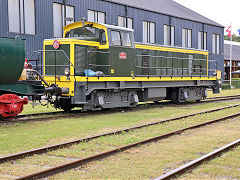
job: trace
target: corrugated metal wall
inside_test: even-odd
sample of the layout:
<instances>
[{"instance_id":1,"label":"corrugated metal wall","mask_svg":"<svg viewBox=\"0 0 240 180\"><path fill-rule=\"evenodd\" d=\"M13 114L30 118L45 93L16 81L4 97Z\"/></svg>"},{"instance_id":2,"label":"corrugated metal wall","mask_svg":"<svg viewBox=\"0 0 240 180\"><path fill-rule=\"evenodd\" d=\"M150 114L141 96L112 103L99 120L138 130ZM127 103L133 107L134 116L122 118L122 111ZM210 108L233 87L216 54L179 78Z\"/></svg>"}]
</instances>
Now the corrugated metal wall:
<instances>
[{"instance_id":1,"label":"corrugated metal wall","mask_svg":"<svg viewBox=\"0 0 240 180\"><path fill-rule=\"evenodd\" d=\"M139 9L100 0L67 0L67 5L75 6L75 21L79 21L80 17L87 17L87 11L88 9L101 11L106 13L106 24L118 24L118 16L126 16L133 18L133 24L135 31L135 37L136 41L141 42L142 40L142 30L143 32L142 23L143 20L154 22L156 23L156 42L163 45L164 37L163 28L164 28L163 24L170 25L175 26L175 46L181 46L182 42L182 28L187 28L192 29L192 44L193 48L197 48L198 44L198 32L204 30L207 34L207 49L212 53L212 35L213 33L221 35L220 46L220 55L210 55L210 59L217 60L219 68L224 73L223 59L224 43L224 28L191 21L168 16ZM32 35L12 33L8 32L8 0L0 0L0 36L9 37L14 37L17 35L19 35L27 40L27 52L29 56L34 50L42 49L42 43L44 39L51 38L53 37L53 9L52 3L55 2L59 3L63 3L63 0L35 0L36 11L36 35Z\"/></svg>"}]
</instances>

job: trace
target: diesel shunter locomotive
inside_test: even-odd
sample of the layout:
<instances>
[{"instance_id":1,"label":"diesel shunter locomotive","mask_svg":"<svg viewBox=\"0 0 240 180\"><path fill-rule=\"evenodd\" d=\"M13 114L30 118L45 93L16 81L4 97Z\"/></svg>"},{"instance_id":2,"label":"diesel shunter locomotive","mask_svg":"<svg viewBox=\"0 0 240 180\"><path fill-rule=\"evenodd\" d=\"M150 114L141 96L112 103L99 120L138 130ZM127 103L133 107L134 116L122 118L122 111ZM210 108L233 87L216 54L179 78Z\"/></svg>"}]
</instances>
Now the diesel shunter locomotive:
<instances>
[{"instance_id":1,"label":"diesel shunter locomotive","mask_svg":"<svg viewBox=\"0 0 240 180\"><path fill-rule=\"evenodd\" d=\"M75 107L81 107L85 110L99 110L104 108L127 107L133 107L139 102L151 101L170 100L177 102L183 102L189 100L194 100L199 101L207 97L207 88L212 88L214 93L219 93L219 84L216 76L210 76L209 70L208 53L207 51L186 48L172 47L153 44L136 43L134 39L134 30L116 26L83 21L71 24L64 27L64 34L63 38L44 40L44 50L43 48L44 61L43 78L48 84L57 89L56 93L49 96L49 100L56 108L60 108L67 111Z\"/></svg>"}]
</instances>

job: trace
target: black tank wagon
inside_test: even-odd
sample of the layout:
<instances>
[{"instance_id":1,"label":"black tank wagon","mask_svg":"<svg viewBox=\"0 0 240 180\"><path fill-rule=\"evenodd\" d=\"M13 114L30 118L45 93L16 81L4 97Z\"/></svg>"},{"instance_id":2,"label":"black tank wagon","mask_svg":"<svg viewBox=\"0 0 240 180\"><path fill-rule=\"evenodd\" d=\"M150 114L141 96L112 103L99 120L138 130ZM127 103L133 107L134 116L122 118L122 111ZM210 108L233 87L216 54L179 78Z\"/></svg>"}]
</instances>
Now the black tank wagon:
<instances>
[{"instance_id":1,"label":"black tank wagon","mask_svg":"<svg viewBox=\"0 0 240 180\"><path fill-rule=\"evenodd\" d=\"M212 88L214 93L219 93L219 84L216 76L210 76L209 71L208 52L200 50L162 46L154 44L149 44L135 43L133 30L126 28L90 22L77 22L64 27L64 38L50 39L44 41L44 79L53 86L58 86L59 90L55 97L50 99L56 108L61 108L68 111L74 107L81 107L86 110L98 110L103 108L126 107L130 107L135 106L138 102L168 100L172 100L178 102L183 102L189 100L194 100L199 101L207 97L207 88Z\"/></svg>"}]
</instances>

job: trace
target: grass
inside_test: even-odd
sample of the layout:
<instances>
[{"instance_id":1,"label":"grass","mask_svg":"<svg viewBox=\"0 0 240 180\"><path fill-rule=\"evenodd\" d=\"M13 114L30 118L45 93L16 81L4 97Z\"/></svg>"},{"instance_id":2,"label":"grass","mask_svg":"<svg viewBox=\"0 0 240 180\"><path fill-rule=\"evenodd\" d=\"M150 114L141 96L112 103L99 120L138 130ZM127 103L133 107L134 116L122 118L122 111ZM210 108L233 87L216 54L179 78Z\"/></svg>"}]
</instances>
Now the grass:
<instances>
[{"instance_id":1,"label":"grass","mask_svg":"<svg viewBox=\"0 0 240 180\"><path fill-rule=\"evenodd\" d=\"M50 106L40 106L42 105L32 106L31 102L30 101L27 105L24 105L24 108L21 114L30 114L37 113L48 112L52 112L59 111L61 110L56 110L54 107Z\"/></svg>"},{"instance_id":2,"label":"grass","mask_svg":"<svg viewBox=\"0 0 240 180\"><path fill-rule=\"evenodd\" d=\"M237 178L235 179L240 179L240 160L239 156L240 152L240 146L238 146L232 151L225 153L220 157L214 159L208 162L204 163L204 164L183 176L180 178L187 179L197 179L202 178L207 179L211 179L215 178L220 179L232 179Z\"/></svg>"},{"instance_id":3,"label":"grass","mask_svg":"<svg viewBox=\"0 0 240 180\"><path fill-rule=\"evenodd\" d=\"M240 103L235 101L236 102L225 102L201 104L185 104L181 106L163 107L154 108L122 113L121 112L109 114L95 115L87 116L79 118L75 118L63 119L45 122L20 123L4 126L0 126L0 156L40 147L77 139L92 135L99 134L128 127L175 117L188 114L220 107ZM109 137L107 139L103 138L88 144L87 143L71 147L69 151L61 150L49 153L47 156L36 156L28 158L26 161L15 161L13 163L7 163L0 167L0 179L8 178L9 177L3 174L11 174L15 176L22 175L24 171L27 174L34 171L47 168L46 165L55 165L49 157L49 155L56 159L54 156L58 156L57 164L61 164L64 162L72 161L72 159L66 158L64 157L67 156L74 158L79 158L102 151L110 149L120 145L128 144L136 141L142 138L150 137L157 134L166 132L169 130L182 127L181 125L187 125L187 123L178 122L180 123L166 124L161 128L156 130L155 127L151 127L125 135ZM24 112L35 113L39 112L40 110L33 112L30 105L28 105ZM240 111L236 107L234 111ZM229 114L227 110L224 115ZM195 121L197 117L196 117L191 120ZM41 110L45 112L44 107Z\"/></svg>"},{"instance_id":4,"label":"grass","mask_svg":"<svg viewBox=\"0 0 240 180\"><path fill-rule=\"evenodd\" d=\"M49 112L61 111L62 110L57 110L53 107L51 105L45 106L37 105L39 106L32 106L30 102L29 104L26 105L25 104L24 109L21 114L30 114L34 113ZM214 97L223 96L236 95L240 95L240 89L233 89L229 90L222 90L220 94L213 94L212 91L208 91L208 97Z\"/></svg>"},{"instance_id":5,"label":"grass","mask_svg":"<svg viewBox=\"0 0 240 180\"><path fill-rule=\"evenodd\" d=\"M165 140L154 143L144 145L122 152L118 154L96 162L91 162L88 164L55 176L50 179L108 179L150 179L155 178L196 158L230 142L236 139L236 137L240 135L240 120L232 120L227 122L221 123L216 125L212 125L196 130L187 131L181 135L175 136ZM238 179L240 178L239 167L239 160L237 158L239 150L232 153L236 158L232 166L232 159L230 154L225 166L225 171L218 173L221 167L214 169L219 163L212 162L213 166L205 167L202 168L203 172L197 176L184 176L183 179L187 179L189 178L196 179L221 178ZM206 173L211 173L211 176L207 176ZM226 170L227 166L230 170Z\"/></svg>"},{"instance_id":6,"label":"grass","mask_svg":"<svg viewBox=\"0 0 240 180\"><path fill-rule=\"evenodd\" d=\"M213 94L212 91L208 91L208 97L214 97L227 96L236 95L240 95L240 89L231 89L227 90L222 90L220 94Z\"/></svg>"},{"instance_id":7,"label":"grass","mask_svg":"<svg viewBox=\"0 0 240 180\"><path fill-rule=\"evenodd\" d=\"M180 120L166 123L152 126L137 130L134 131L130 133L126 133L118 135L112 136L102 137L98 139L91 141L92 142L83 143L71 147L70 151L65 149L60 150L48 153L51 155L63 157L80 158L91 155L108 150L110 150L113 148L130 144L139 141L149 138L153 137L173 131L190 126L204 122L210 120L212 120L213 116L215 118L223 117L226 114L231 114L239 112L239 108L233 108L231 109L226 110L219 112L217 112L209 114L205 114ZM81 154L80 155L76 152L81 152Z\"/></svg>"},{"instance_id":8,"label":"grass","mask_svg":"<svg viewBox=\"0 0 240 180\"><path fill-rule=\"evenodd\" d=\"M164 119L176 117L196 112L207 110L213 108L225 106L231 104L235 104L238 102L222 102L220 103L212 103L197 105L193 105L189 104L179 107L180 106L172 107L164 107L142 110L137 111L133 112L121 113L117 113L97 115L87 116L79 118L69 118L44 122L19 123L15 124L5 125L0 127L0 155L4 155L17 152L39 147L77 139L92 135L99 134L128 127L161 120Z\"/></svg>"},{"instance_id":9,"label":"grass","mask_svg":"<svg viewBox=\"0 0 240 180\"><path fill-rule=\"evenodd\" d=\"M9 163L5 165L5 163L0 169L0 171L4 172L4 174L9 174L20 175L29 173L28 170L24 171L24 170L19 171L19 166L27 166L31 163L35 168L36 172L38 166L42 167L48 165L58 164L59 165L71 158L77 159L81 158L101 152L112 149L119 146L126 145L131 143L158 135L175 130L182 128L212 119L213 117L215 118L224 116L227 114L231 114L239 112L240 107L236 108L233 108L222 111L209 114L200 115L193 117L173 122L169 122L164 124L149 127L129 133L114 136L104 137L97 139L87 143L82 143L78 145L72 146L68 149L59 150L57 151L50 152L47 154L54 157L58 157L62 160L57 159L58 162L52 163L48 156L35 156L28 159L23 160L18 160L14 165L10 166ZM193 156L186 155L185 158L189 158ZM85 178L89 178L93 175L91 173L89 177L82 177ZM139 151L134 149L137 153ZM92 176L95 178L98 176ZM115 176L110 178L116 178ZM105 177L100 176L101 178ZM189 150L185 150L186 152Z\"/></svg>"}]
</instances>

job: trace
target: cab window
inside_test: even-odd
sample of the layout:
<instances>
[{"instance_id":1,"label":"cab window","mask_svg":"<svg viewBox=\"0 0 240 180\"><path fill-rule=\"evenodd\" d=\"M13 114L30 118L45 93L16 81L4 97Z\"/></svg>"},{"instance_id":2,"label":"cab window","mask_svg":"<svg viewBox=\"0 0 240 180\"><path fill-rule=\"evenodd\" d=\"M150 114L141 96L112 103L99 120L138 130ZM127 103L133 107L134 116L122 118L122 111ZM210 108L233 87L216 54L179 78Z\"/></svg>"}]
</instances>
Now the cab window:
<instances>
[{"instance_id":1,"label":"cab window","mask_svg":"<svg viewBox=\"0 0 240 180\"><path fill-rule=\"evenodd\" d=\"M113 46L121 46L121 41L120 32L118 31L111 31L111 35L112 41Z\"/></svg>"},{"instance_id":2,"label":"cab window","mask_svg":"<svg viewBox=\"0 0 240 180\"><path fill-rule=\"evenodd\" d=\"M100 44L102 45L106 44L107 40L106 39L106 35L104 30L101 30L100 33Z\"/></svg>"},{"instance_id":3,"label":"cab window","mask_svg":"<svg viewBox=\"0 0 240 180\"><path fill-rule=\"evenodd\" d=\"M127 47L131 47L132 46L130 37L130 33L128 32L123 32L121 33L122 37L122 42L123 46Z\"/></svg>"},{"instance_id":4,"label":"cab window","mask_svg":"<svg viewBox=\"0 0 240 180\"><path fill-rule=\"evenodd\" d=\"M83 27L81 27L73 29L72 29L68 32L66 33L65 38L71 38L82 39L91 41L95 41L99 42L100 36L100 30L96 28L87 26Z\"/></svg>"}]
</instances>

